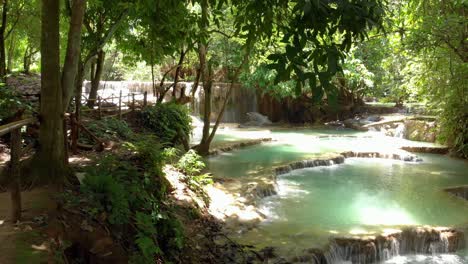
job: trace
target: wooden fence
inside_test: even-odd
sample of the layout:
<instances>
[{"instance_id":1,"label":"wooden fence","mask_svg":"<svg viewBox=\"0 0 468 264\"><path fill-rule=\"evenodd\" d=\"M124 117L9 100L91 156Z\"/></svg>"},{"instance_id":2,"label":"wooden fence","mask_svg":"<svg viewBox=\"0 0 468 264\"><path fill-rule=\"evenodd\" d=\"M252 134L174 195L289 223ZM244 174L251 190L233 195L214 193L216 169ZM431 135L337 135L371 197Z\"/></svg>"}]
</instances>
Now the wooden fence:
<instances>
[{"instance_id":1,"label":"wooden fence","mask_svg":"<svg viewBox=\"0 0 468 264\"><path fill-rule=\"evenodd\" d=\"M106 117L115 117L122 118L122 115L134 111L139 107L146 107L148 104L147 97L147 92L141 93L131 93L126 95L122 95L122 91L120 91L119 96L115 96L113 93L110 97L106 98L99 96L95 99L90 99L82 95L82 100L86 102L90 101L95 103L93 105L98 108L84 109L80 112L97 112L99 119L104 117L103 115L103 114L111 112L117 112L117 114L107 115ZM136 99L134 98L139 95L143 95L143 100L142 105L138 105ZM113 103L115 99L119 103ZM125 107L128 110L124 110Z\"/></svg>"},{"instance_id":2,"label":"wooden fence","mask_svg":"<svg viewBox=\"0 0 468 264\"><path fill-rule=\"evenodd\" d=\"M17 114L16 120L10 123L0 126L0 137L10 134L10 161L7 169L8 171L7 180L8 184L7 188L11 195L12 209L12 220L14 224L21 219L21 193L20 178L21 180L20 161L21 157L33 147L29 146L23 149L21 137L21 129L25 126L31 125L39 122L37 118L33 117L24 119L21 119L21 115ZM82 112L93 111L98 112L98 118L116 117L121 118L125 114L132 112L147 106L147 92L143 93L133 93L123 96L121 91L118 97L114 96L107 98L103 98L99 97L95 100L97 108L89 109L83 109ZM66 126L67 118L70 122L71 134L70 146L73 152L77 153L79 132L80 130L87 134L101 145L103 142L84 126L79 117L80 113L66 113L64 125ZM139 105L135 99L136 95L143 95L143 102ZM114 106L108 106L113 104L114 99L118 99L118 103ZM118 114L104 115L104 113L112 113L115 112ZM65 133L68 131L65 126ZM125 98L127 102L124 102Z\"/></svg>"},{"instance_id":3,"label":"wooden fence","mask_svg":"<svg viewBox=\"0 0 468 264\"><path fill-rule=\"evenodd\" d=\"M20 160L24 153L22 148L21 133L21 127L32 124L38 121L36 118L29 118L21 120L21 116L18 116L16 121L2 126L0 126L0 136L10 134L10 160L8 168L6 168L10 174L7 175L8 189L10 193L12 205L12 220L14 224L21 219L21 212L22 208L21 201L20 177L21 179L20 170Z\"/></svg>"}]
</instances>

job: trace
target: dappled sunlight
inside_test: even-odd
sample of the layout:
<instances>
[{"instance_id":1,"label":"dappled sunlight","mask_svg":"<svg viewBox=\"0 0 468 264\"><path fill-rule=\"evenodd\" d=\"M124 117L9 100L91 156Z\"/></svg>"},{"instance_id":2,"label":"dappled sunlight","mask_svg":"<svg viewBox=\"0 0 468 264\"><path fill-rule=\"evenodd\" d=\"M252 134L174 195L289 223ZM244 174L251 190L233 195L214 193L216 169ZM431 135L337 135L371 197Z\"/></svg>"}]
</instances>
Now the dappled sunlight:
<instances>
[{"instance_id":1,"label":"dappled sunlight","mask_svg":"<svg viewBox=\"0 0 468 264\"><path fill-rule=\"evenodd\" d=\"M384 136L371 132L358 132L351 135L337 133L324 136L314 133L306 133L283 131L275 131L272 135L276 141L212 158L208 160L209 170L219 177L235 178L246 184L253 179L274 175L268 168L293 164L302 160L333 158L345 151L353 151L343 164L326 163L329 165L293 170L286 174L277 175L276 186L277 195L258 200L258 207L261 214L266 216L255 229L240 233L239 239L246 243L258 243L261 235L262 244L288 248L301 247L320 246L331 237L348 237L352 239L374 240L382 236L394 238L399 236L405 228L410 228L424 224L435 226L444 225L448 226L466 221L466 208L457 203L452 203L450 197L440 195L441 186L466 181L462 176L463 164L440 156L436 159L422 154L422 161L412 154L400 149L401 146L431 144L415 142ZM236 192L220 193L217 206L240 219L250 219L255 216L250 210L242 213L238 211L247 209L235 206L240 200ZM233 204L233 207L224 208L224 204ZM440 227L432 230L447 230Z\"/></svg>"},{"instance_id":2,"label":"dappled sunlight","mask_svg":"<svg viewBox=\"0 0 468 264\"><path fill-rule=\"evenodd\" d=\"M211 200L209 208L210 213L217 218L221 220L225 220L228 218L236 218L241 221L251 221L263 219L256 207L252 205L245 205L245 198L241 197L239 193L230 193L215 186L207 186L206 189L207 193Z\"/></svg>"},{"instance_id":3,"label":"dappled sunlight","mask_svg":"<svg viewBox=\"0 0 468 264\"><path fill-rule=\"evenodd\" d=\"M31 248L38 251L48 251L49 249L48 245L47 243L43 243L39 245L31 245Z\"/></svg>"}]
</instances>

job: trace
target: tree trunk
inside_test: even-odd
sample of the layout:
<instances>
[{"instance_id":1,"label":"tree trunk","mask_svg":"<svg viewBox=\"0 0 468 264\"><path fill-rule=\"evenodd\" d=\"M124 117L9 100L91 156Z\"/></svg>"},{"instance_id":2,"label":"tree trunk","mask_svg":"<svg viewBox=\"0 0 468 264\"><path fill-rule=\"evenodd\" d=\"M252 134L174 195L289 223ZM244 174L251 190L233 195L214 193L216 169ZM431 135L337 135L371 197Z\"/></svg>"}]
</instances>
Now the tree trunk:
<instances>
[{"instance_id":1,"label":"tree trunk","mask_svg":"<svg viewBox=\"0 0 468 264\"><path fill-rule=\"evenodd\" d=\"M79 138L80 130L77 124L79 124L81 119L81 101L82 91L84 76L84 66L82 62L81 61L78 65L78 70L76 78L75 87L76 85L75 92L75 113L73 117L76 120L72 121L75 126L74 130L73 130L75 134L74 137L78 140ZM74 154L77 154L77 146L72 146L72 150Z\"/></svg>"},{"instance_id":2,"label":"tree trunk","mask_svg":"<svg viewBox=\"0 0 468 264\"><path fill-rule=\"evenodd\" d=\"M15 46L16 46L15 39L15 35L16 34L12 33L9 35L11 36L8 49L7 66L7 73L11 73L13 68L13 61Z\"/></svg>"},{"instance_id":3,"label":"tree trunk","mask_svg":"<svg viewBox=\"0 0 468 264\"><path fill-rule=\"evenodd\" d=\"M71 100L74 94L75 83L75 79L77 74L80 57L81 49L81 33L86 5L86 0L74 0L73 3L72 10L69 27L67 47L61 80L62 95L63 97L62 111L66 111Z\"/></svg>"},{"instance_id":4,"label":"tree trunk","mask_svg":"<svg viewBox=\"0 0 468 264\"><path fill-rule=\"evenodd\" d=\"M225 109L233 91L234 85L238 78L240 74L243 67L247 64L249 57L249 49L245 53L243 60L236 70L225 98L211 133L209 129L210 127L210 122L209 117L211 114L211 103L212 71L210 65L208 67L209 77L206 83L205 79L203 76L203 86L205 93L205 102L204 121L203 134L202 139L200 143L197 147L197 151L198 151L200 155L208 155L209 151L210 145L216 133L225 111ZM205 83L209 87L207 90L205 87ZM206 58L206 49L204 55ZM207 100L209 101L208 106L207 105ZM203 52L199 53L202 54Z\"/></svg>"},{"instance_id":5,"label":"tree trunk","mask_svg":"<svg viewBox=\"0 0 468 264\"><path fill-rule=\"evenodd\" d=\"M64 103L60 80L60 33L59 29L60 13L60 0L42 0L42 23L41 46L41 95L40 118L39 147L38 151L35 156L34 171L45 181L54 183L58 186L63 184L64 177L66 173L64 142L64 129L63 125L64 115L63 107Z\"/></svg>"},{"instance_id":6,"label":"tree trunk","mask_svg":"<svg viewBox=\"0 0 468 264\"><path fill-rule=\"evenodd\" d=\"M29 74L30 70L31 58L29 55L29 51L30 47L28 46L25 51L24 53L23 60L23 71L25 74Z\"/></svg>"},{"instance_id":7,"label":"tree trunk","mask_svg":"<svg viewBox=\"0 0 468 264\"><path fill-rule=\"evenodd\" d=\"M95 65L94 69L94 73L92 70L91 75L92 73L91 82L91 86L87 106L91 108L94 107L96 98L97 98L97 95L102 74L105 56L105 54L103 50L99 50Z\"/></svg>"},{"instance_id":8,"label":"tree trunk","mask_svg":"<svg viewBox=\"0 0 468 264\"><path fill-rule=\"evenodd\" d=\"M2 22L0 28L0 77L1 81L5 82L6 80L6 64L5 43L5 33L7 24L8 4L8 0L3 0L2 9Z\"/></svg>"},{"instance_id":9,"label":"tree trunk","mask_svg":"<svg viewBox=\"0 0 468 264\"><path fill-rule=\"evenodd\" d=\"M204 107L203 122L204 122L202 138L200 143L195 147L197 151L200 155L209 155L209 149L210 145L209 141L210 127L211 103L212 81L212 70L210 65L206 66L206 54L207 50L205 45L201 44L200 43L199 52L200 67L201 73L201 77L203 82L204 100Z\"/></svg>"},{"instance_id":10,"label":"tree trunk","mask_svg":"<svg viewBox=\"0 0 468 264\"><path fill-rule=\"evenodd\" d=\"M173 86L173 90L172 94L173 100L174 100L178 99L176 97L177 85L179 78L180 72L182 67L186 52L182 49L181 50L180 55L176 70L174 78Z\"/></svg>"}]
</instances>

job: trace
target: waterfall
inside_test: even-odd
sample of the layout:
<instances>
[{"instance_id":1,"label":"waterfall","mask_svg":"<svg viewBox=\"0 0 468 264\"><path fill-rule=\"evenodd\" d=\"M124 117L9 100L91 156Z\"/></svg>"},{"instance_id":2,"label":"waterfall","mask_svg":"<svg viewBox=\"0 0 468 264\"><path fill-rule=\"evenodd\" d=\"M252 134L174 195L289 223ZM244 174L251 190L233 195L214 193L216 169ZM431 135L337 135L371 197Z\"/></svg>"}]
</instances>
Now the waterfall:
<instances>
[{"instance_id":1,"label":"waterfall","mask_svg":"<svg viewBox=\"0 0 468 264\"><path fill-rule=\"evenodd\" d=\"M404 123L399 124L397 127L396 127L394 136L398 138L404 138L406 133L406 128Z\"/></svg>"},{"instance_id":2,"label":"waterfall","mask_svg":"<svg viewBox=\"0 0 468 264\"><path fill-rule=\"evenodd\" d=\"M343 164L346 158L379 158L399 160L407 162L420 162L423 160L417 156L411 154L406 152L394 153L367 152L361 152L349 151L347 152L343 152L333 157L322 159L304 160L295 162L285 165L277 167L273 170L276 176L285 174L289 173L294 170L317 167L320 166L331 166L335 164Z\"/></svg>"},{"instance_id":3,"label":"waterfall","mask_svg":"<svg viewBox=\"0 0 468 264\"><path fill-rule=\"evenodd\" d=\"M322 252L313 251L319 260L322 255L326 261L321 261L320 263L334 264L339 263L359 263L361 264L382 262L401 255L416 254L427 254L431 255L453 253L462 247L464 243L464 236L461 231L448 228L413 227L400 230L396 230L389 234L382 234L377 236L355 237L332 238L328 247Z\"/></svg>"},{"instance_id":4,"label":"waterfall","mask_svg":"<svg viewBox=\"0 0 468 264\"><path fill-rule=\"evenodd\" d=\"M203 123L199 118L198 116L190 115L192 123L192 134L190 138L190 143L195 144L199 143L201 140L203 133Z\"/></svg>"},{"instance_id":5,"label":"waterfall","mask_svg":"<svg viewBox=\"0 0 468 264\"><path fill-rule=\"evenodd\" d=\"M231 96L228 101L222 121L227 122L241 123L246 121L246 114L250 112L257 112L257 100L255 90L243 87L239 84L234 84ZM101 98L117 97L121 90L123 95L134 93L142 94L134 96L136 100L143 100L143 92L147 92L148 102L156 102L153 92L153 82L131 81L101 81L99 85L98 94ZM231 83L214 83L212 94L212 110L211 121L215 121L221 108ZM190 107L192 114L198 117L202 115L204 102L203 90L201 84L194 96L190 101ZM185 89L186 96L190 96L193 88L193 82L178 82L176 90L176 96L180 96L181 90ZM91 83L88 81L83 82L83 94L88 96L90 89ZM172 100L172 93L166 93L164 101L168 101ZM165 82L163 86L167 87L173 82ZM159 81L156 85L159 86Z\"/></svg>"}]
</instances>

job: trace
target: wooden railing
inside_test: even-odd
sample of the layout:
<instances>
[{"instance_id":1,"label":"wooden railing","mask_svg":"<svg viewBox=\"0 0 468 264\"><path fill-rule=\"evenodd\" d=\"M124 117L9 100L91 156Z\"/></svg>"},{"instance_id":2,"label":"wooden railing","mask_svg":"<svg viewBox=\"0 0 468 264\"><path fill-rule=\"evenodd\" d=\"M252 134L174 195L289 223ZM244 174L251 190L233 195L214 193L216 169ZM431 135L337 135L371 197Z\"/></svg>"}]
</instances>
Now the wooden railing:
<instances>
[{"instance_id":1,"label":"wooden railing","mask_svg":"<svg viewBox=\"0 0 468 264\"><path fill-rule=\"evenodd\" d=\"M80 110L83 112L97 112L98 118L109 117L115 117L122 118L122 115L129 113L136 110L137 106L135 96L143 95L143 103L142 107L146 107L148 105L147 96L147 92L141 93L131 93L126 95L122 95L122 91L120 91L119 96L114 96L112 93L111 97L105 98L98 96L97 99L91 99L87 98L82 94L82 99L86 102L94 102L94 106L98 108L86 109ZM117 114L103 116L103 113L116 112L117 110ZM115 99L119 101L116 105L114 102ZM122 110L125 106L128 110ZM125 104L125 99L128 101ZM110 105L115 105L116 106L107 106Z\"/></svg>"},{"instance_id":2,"label":"wooden railing","mask_svg":"<svg viewBox=\"0 0 468 264\"><path fill-rule=\"evenodd\" d=\"M21 136L21 130L23 126L29 125L37 122L37 118L28 118L26 119L18 120L8 124L0 126L0 136L10 134L10 160L9 165L7 169L9 173L7 175L8 189L10 193L12 205L12 222L15 223L21 219L21 212L22 208L21 203L21 196L20 177L21 179L20 162L21 156L23 156ZM21 119L20 115L17 119Z\"/></svg>"},{"instance_id":3,"label":"wooden railing","mask_svg":"<svg viewBox=\"0 0 468 264\"><path fill-rule=\"evenodd\" d=\"M18 111L16 115L16 120L10 123L0 126L0 137L10 134L10 161L7 168L8 172L7 174L8 190L11 194L12 210L12 218L13 224L21 219L21 190L20 181L21 177L20 160L26 151L32 147L28 146L23 150L21 136L21 129L25 126L37 123L38 119L33 117L22 119ZM119 119L125 114L136 111L138 108L135 98L136 95L143 95L143 103L140 108L147 106L147 92L143 93L133 93L123 96L121 91L118 97L112 96L108 98L104 98L98 97L96 105L98 109L88 109L82 110L83 112L90 111L97 111L99 118L105 118L118 116ZM102 140L97 137L85 127L79 118L76 118L76 113L67 113L64 117L70 121L71 135L71 146L72 152L77 153L79 130L87 134L95 141L102 145ZM103 104L108 104L115 99L118 99L118 104L114 107L104 107ZM103 112L114 112L117 111L117 114L103 116ZM128 103L123 103L126 98ZM125 111L123 108L127 108Z\"/></svg>"}]
</instances>

